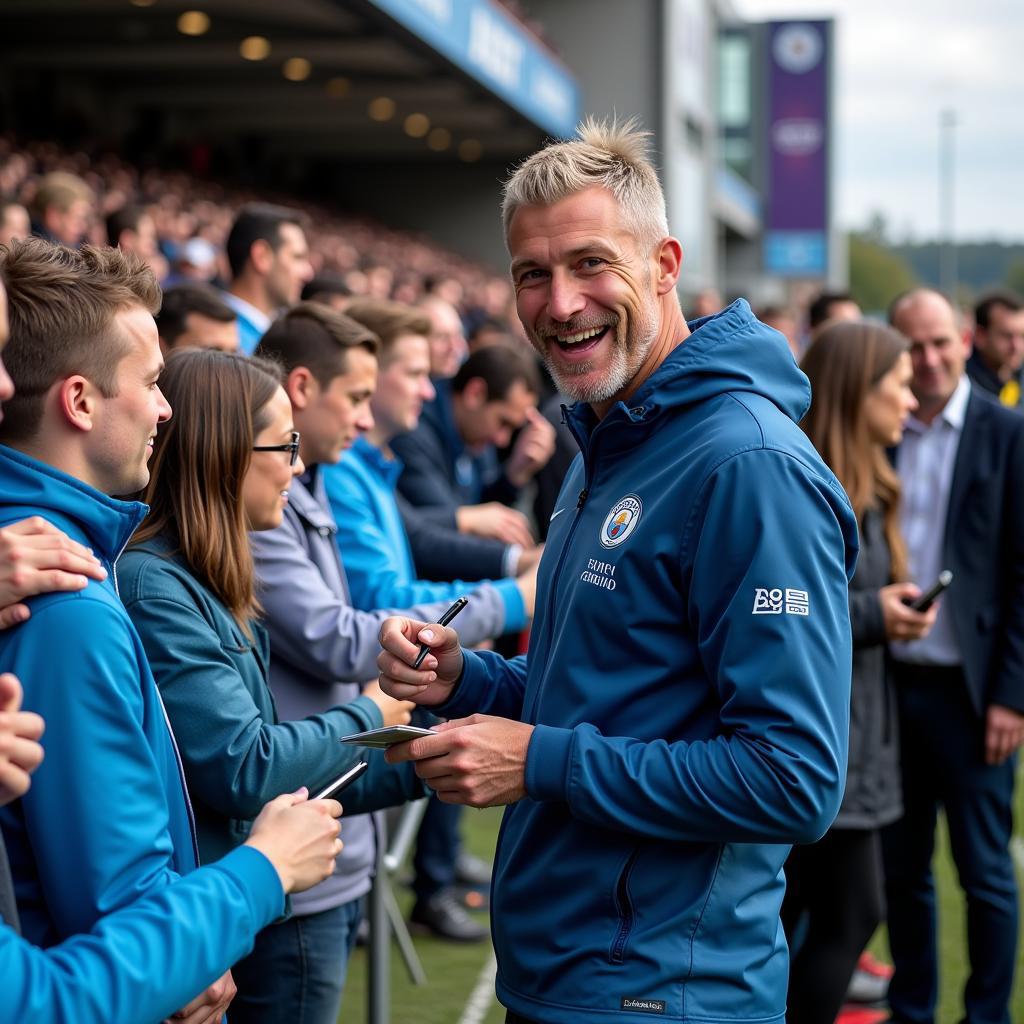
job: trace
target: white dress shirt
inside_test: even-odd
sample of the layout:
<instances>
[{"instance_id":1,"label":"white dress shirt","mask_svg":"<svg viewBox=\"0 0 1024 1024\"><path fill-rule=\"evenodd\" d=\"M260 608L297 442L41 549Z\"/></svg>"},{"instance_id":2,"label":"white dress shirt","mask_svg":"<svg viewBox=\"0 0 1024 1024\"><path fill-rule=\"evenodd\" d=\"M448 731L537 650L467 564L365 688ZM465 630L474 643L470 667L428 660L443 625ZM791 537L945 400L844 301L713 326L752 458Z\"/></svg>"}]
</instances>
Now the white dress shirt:
<instances>
[{"instance_id":1,"label":"white dress shirt","mask_svg":"<svg viewBox=\"0 0 1024 1024\"><path fill-rule=\"evenodd\" d=\"M924 589L930 587L946 567L941 563L953 474L971 388L970 379L964 374L942 411L927 425L912 416L908 421L897 455L897 469L902 487L900 523L907 546L910 579ZM942 603L934 627L924 639L908 642L892 642L890 646L895 659L912 663L951 666L960 665L962 660L949 609Z\"/></svg>"}]
</instances>

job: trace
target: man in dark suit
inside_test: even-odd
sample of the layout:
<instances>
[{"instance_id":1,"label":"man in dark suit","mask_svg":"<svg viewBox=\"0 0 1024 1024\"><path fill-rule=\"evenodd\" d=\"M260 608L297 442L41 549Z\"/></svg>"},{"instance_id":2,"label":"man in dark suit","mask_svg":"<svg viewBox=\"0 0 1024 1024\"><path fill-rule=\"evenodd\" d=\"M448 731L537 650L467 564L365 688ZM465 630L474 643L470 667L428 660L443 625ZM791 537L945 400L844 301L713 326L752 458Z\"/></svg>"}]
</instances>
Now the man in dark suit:
<instances>
[{"instance_id":1,"label":"man in dark suit","mask_svg":"<svg viewBox=\"0 0 1024 1024\"><path fill-rule=\"evenodd\" d=\"M1017 896L1010 847L1015 753L1024 738L1024 418L972 385L963 369L971 347L958 330L953 310L943 295L919 288L897 299L890 310L890 322L910 340L918 411L910 421L895 460L903 488L901 521L908 548L911 578L925 588L946 568L954 573L953 584L942 601L934 630L923 640L892 644L900 714L901 762L905 815L883 833L890 939L896 970L889 992L893 1020L915 1024L933 1023L938 988L934 892L931 865L938 805L945 809L954 859L967 902L970 973L964 994L966 1024L1008 1024L1017 935Z\"/></svg>"},{"instance_id":2,"label":"man in dark suit","mask_svg":"<svg viewBox=\"0 0 1024 1024\"><path fill-rule=\"evenodd\" d=\"M555 447L555 431L536 408L539 391L539 374L530 354L509 346L496 345L477 351L463 364L451 382L435 381L436 399L424 405L419 424L413 432L395 437L390 445L405 465L397 487L406 504L424 512L431 526L443 525L487 543L447 554L456 558L436 567L430 536L405 519L418 573L426 578L460 578L468 580L518 575L532 567L539 558L526 518L512 507L521 489L549 459ZM496 449L508 446L515 431L520 431L503 466L498 465ZM436 575L439 568L450 575Z\"/></svg>"}]
</instances>

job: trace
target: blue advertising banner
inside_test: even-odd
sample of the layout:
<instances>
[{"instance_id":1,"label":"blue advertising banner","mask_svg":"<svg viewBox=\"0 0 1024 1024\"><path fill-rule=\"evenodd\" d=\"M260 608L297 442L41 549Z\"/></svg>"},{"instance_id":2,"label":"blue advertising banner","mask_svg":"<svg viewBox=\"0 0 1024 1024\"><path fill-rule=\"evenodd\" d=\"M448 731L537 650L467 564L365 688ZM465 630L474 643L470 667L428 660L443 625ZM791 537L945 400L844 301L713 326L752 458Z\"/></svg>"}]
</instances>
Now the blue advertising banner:
<instances>
[{"instance_id":1,"label":"blue advertising banner","mask_svg":"<svg viewBox=\"0 0 1024 1024\"><path fill-rule=\"evenodd\" d=\"M786 276L826 276L828 269L828 238L830 207L830 115L832 48L832 21L776 21L768 24L767 141L767 180L765 214L764 264L767 271Z\"/></svg>"},{"instance_id":2,"label":"blue advertising banner","mask_svg":"<svg viewBox=\"0 0 1024 1024\"><path fill-rule=\"evenodd\" d=\"M572 134L580 115L579 89L573 76L558 62L516 21L490 0L369 0L375 5L548 133L557 137L567 137Z\"/></svg>"}]
</instances>

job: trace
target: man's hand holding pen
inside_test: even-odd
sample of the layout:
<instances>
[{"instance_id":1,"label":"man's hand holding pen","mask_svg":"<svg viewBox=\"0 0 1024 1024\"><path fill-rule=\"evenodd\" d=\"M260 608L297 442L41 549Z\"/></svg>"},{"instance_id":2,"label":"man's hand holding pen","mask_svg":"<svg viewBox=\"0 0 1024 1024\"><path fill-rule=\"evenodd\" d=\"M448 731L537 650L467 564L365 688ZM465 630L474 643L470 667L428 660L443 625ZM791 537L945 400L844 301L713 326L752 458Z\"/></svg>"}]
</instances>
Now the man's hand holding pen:
<instances>
[{"instance_id":1,"label":"man's hand holding pen","mask_svg":"<svg viewBox=\"0 0 1024 1024\"><path fill-rule=\"evenodd\" d=\"M525 762L533 726L495 716L477 715L436 725L433 734L390 747L385 756L389 763L415 762L416 774L435 790L442 801L480 807L511 803L525 796ZM430 708L447 702L462 675L463 655L454 628L394 616L383 622L380 632L382 652L378 659L381 689L393 697ZM419 668L415 668L422 644L428 647Z\"/></svg>"}]
</instances>

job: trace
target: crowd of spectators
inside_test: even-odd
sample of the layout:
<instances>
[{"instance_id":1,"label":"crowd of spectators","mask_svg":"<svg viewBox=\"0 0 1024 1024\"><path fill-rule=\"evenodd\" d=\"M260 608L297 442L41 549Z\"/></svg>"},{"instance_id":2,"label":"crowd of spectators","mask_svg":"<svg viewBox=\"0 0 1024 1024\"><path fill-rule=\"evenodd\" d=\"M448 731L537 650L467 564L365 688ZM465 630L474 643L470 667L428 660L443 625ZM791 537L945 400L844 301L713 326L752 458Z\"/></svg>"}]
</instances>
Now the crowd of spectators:
<instances>
[{"instance_id":1,"label":"crowd of spectators","mask_svg":"<svg viewBox=\"0 0 1024 1024\"><path fill-rule=\"evenodd\" d=\"M154 357L168 358L160 381L177 412L153 407L154 454L148 472L129 479L92 475L117 469L100 439L75 436L83 461L69 462L60 444L48 453L0 374L9 419L0 434L26 457L6 456L8 474L31 495L34 476L60 475L67 520L92 542L67 475L111 497L134 491L154 510L123 558L116 627L123 632L127 613L145 654L134 651L147 708L159 707L175 733L174 753L148 711L140 733L159 756L171 823L128 838L120 855L131 884L151 896L149 879L134 874L150 848L174 850L160 871L184 874L201 861L227 863L239 845L259 845L270 829L256 817L276 793L333 774L348 762L336 739L361 727L407 722L414 710L371 681L386 609L409 609L409 616L435 622L452 597L471 595L458 627L463 640L512 654L530 625L537 573L553 503L577 448L561 419L566 402L523 341L510 283L428 239L305 201L226 186L181 171L143 170L109 154L94 156L0 137L0 250L17 310L14 361L25 375L26 323L66 325L75 316L58 301L47 304L46 273L62 262L69 282L107 276L134 295L126 305L110 298L115 319L155 316ZM935 674L932 647L922 660L909 644L927 638L939 612L906 610L930 547L905 548L897 519L900 483L883 450L899 443L931 372L946 390L936 391L933 419L958 395L963 403L971 382L1006 406L1020 407L1024 366L1024 305L1012 294L993 294L980 301L969 329L942 298L925 289L894 308L892 331L866 322L854 296L844 291L821 291L805 309L765 305L756 317L783 335L815 387L816 404L802 426L849 493L862 530L862 574L853 583L855 703L869 692L876 718L897 716L888 660L895 650L907 690L918 676ZM424 792L408 770L394 772L377 759L368 783L352 790L345 853L328 880L293 902L290 920L257 929L236 928L232 956L240 992L233 1003L233 1020L284 1021L299 1002L334 1020L379 837L368 813ZM792 1021L832 1020L854 965L883 911L880 833L903 813L896 789L861 807L850 797L827 840L795 855L786 866L793 885L782 917L795 954L789 1000ZM40 894L55 891L64 835L40 827L47 798L83 774L71 743L58 739L98 728L65 706L59 680L41 666L48 639L40 626L34 654L21 667L33 706L45 709L56 737L53 768L15 809L5 812L15 876L29 877L26 934L40 945L67 941L128 901L111 894L123 880L89 862L72 901L73 915L50 915ZM479 908L490 871L460 850L459 808L433 800L424 817L414 867L412 923L450 941L483 941L487 929L468 913ZM899 781L901 768L891 727L862 729L870 752L856 765L851 758L848 793ZM279 883L259 922L265 926L287 892L313 887L338 846L321 824L318 867L290 871L299 855L272 847ZM210 955L180 995L217 1010L235 997L227 959ZM986 767L1001 768L1024 733L1013 693L987 711L986 743L1008 737ZM818 424L859 388L841 444ZM714 318L724 305L712 290L693 300L690 319ZM991 970L990 1002L998 1007L1013 966ZM975 652L938 664L960 686ZM872 421L878 389L891 389L889 420ZM870 466L872 484L859 499L852 465ZM1012 878L993 931L1009 930ZM1011 447L1022 434L1014 417L996 420ZM295 977L272 979L274 966L302 963ZM87 361L75 331L57 341ZM963 750L962 764L982 777L977 751ZM969 899L984 895L984 879L965 879ZM988 532L1017 542L1012 524L994 524ZM0 676L0 710L18 707ZM941 320L939 341L926 330L934 305ZM1004 769L994 816L1013 785ZM67 634L93 646L77 618ZM979 829L963 809L965 842ZM21 519L7 519L0 540L11 538ZM970 417L996 416L985 398ZM130 773L109 778L116 798ZM999 473L1015 486L1016 461ZM907 869L890 851L885 870ZM307 814L333 818L334 805ZM895 992L910 1008L916 994Z\"/></svg>"},{"instance_id":2,"label":"crowd of spectators","mask_svg":"<svg viewBox=\"0 0 1024 1024\"><path fill-rule=\"evenodd\" d=\"M51 142L19 144L0 136L0 244L25 234L30 225L63 244L123 244L141 253L163 285L185 280L224 283L231 277L225 245L236 214L246 203L265 202L295 206L293 197L233 188L180 171L138 168L109 153L93 157L83 152L70 152ZM303 200L310 260L315 276L332 278L352 295L395 300L415 304L428 293L437 294L470 315L474 324L491 316L516 331L508 279L447 250L422 235L396 229Z\"/></svg>"}]
</instances>

